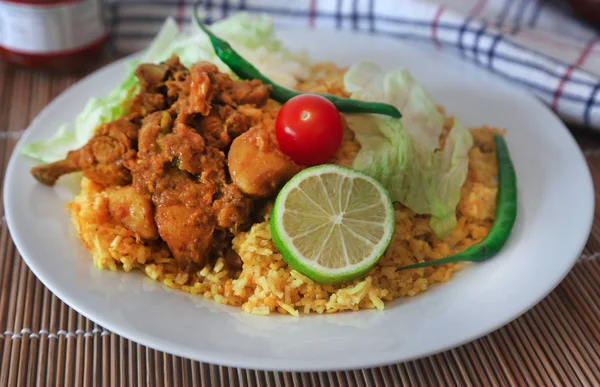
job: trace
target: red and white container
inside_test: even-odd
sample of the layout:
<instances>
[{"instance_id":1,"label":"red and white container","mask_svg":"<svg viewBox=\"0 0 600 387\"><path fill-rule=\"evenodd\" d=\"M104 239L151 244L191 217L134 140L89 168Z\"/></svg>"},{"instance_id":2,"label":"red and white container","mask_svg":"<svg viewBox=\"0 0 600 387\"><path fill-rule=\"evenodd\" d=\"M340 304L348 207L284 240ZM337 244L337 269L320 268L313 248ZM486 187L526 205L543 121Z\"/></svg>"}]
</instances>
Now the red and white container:
<instances>
[{"instance_id":1,"label":"red and white container","mask_svg":"<svg viewBox=\"0 0 600 387\"><path fill-rule=\"evenodd\" d=\"M79 68L97 59L102 53L107 39L108 33L104 20L102 0L0 0L0 57L6 61L34 68L48 68L69 70Z\"/></svg>"}]
</instances>

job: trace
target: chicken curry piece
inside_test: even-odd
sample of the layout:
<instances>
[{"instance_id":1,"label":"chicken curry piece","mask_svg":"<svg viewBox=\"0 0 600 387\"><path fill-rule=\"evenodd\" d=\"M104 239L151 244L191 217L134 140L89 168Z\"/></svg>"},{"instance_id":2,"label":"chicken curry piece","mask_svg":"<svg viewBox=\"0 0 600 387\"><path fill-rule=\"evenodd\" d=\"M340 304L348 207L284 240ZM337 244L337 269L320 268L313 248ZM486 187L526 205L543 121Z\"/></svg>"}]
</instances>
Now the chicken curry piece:
<instances>
[{"instance_id":1,"label":"chicken curry piece","mask_svg":"<svg viewBox=\"0 0 600 387\"><path fill-rule=\"evenodd\" d=\"M229 168L233 182L238 185L243 192L254 197L268 197L284 183L300 171L300 166L292 162L286 162L287 158L278 147L274 134L261 127L254 127L235 139L231 145L228 156Z\"/></svg>"},{"instance_id":2,"label":"chicken curry piece","mask_svg":"<svg viewBox=\"0 0 600 387\"><path fill-rule=\"evenodd\" d=\"M280 150L272 130L248 114L268 103L270 88L257 80L235 81L212 64L204 62L195 63L188 69L180 63L176 55L162 64L140 64L135 72L139 82L139 91L130 101L126 101L128 113L124 117L98 126L93 137L81 148L69 152L65 159L32 168L31 173L40 183L51 186L63 175L79 171L87 178L109 189L109 210L111 219L149 243L165 243L180 266L202 266L209 259L219 256L231 257L231 240L236 234L249 228L259 199L274 196L284 183L302 169Z\"/></svg>"}]
</instances>

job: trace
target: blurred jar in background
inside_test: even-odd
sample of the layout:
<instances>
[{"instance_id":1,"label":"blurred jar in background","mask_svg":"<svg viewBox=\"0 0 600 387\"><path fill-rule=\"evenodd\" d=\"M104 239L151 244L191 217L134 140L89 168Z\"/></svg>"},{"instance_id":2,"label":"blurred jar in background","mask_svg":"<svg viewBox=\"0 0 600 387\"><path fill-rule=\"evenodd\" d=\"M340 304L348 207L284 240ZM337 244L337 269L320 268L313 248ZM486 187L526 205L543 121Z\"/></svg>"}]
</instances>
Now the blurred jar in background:
<instances>
[{"instance_id":1,"label":"blurred jar in background","mask_svg":"<svg viewBox=\"0 0 600 387\"><path fill-rule=\"evenodd\" d=\"M0 57L6 61L31 68L62 70L77 70L98 61L103 53L108 34L104 19L102 0L0 0Z\"/></svg>"}]
</instances>

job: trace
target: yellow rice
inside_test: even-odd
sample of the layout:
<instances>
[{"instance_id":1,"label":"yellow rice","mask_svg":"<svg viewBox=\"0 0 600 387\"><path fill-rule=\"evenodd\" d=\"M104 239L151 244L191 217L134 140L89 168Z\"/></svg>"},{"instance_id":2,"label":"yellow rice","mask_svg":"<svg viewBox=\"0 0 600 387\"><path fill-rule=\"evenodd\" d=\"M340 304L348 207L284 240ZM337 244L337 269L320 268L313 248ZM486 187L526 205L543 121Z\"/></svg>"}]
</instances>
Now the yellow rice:
<instances>
[{"instance_id":1,"label":"yellow rice","mask_svg":"<svg viewBox=\"0 0 600 387\"><path fill-rule=\"evenodd\" d=\"M472 129L474 145L469 154L469 170L457 209L458 225L449 237L439 241L433 234L429 224L429 217L417 215L402 205L396 204L396 225L394 237L385 254L365 278L336 286L318 284L289 267L278 252L271 238L268 223L268 211L265 211L264 221L253 225L249 231L238 235L233 241L233 247L244 263L240 272L230 272L221 258L197 272L184 272L178 269L167 248L146 246L140 238L121 226L110 222L107 194L100 186L85 178L81 182L81 192L69 206L75 230L85 246L91 251L95 266L101 269L130 271L136 269L167 286L211 299L218 303L240 307L245 312L261 315L280 313L297 316L301 313L331 313L375 308L384 309L385 303L400 297L414 296L428 289L432 284L448 281L454 273L462 269L465 264L453 264L430 268L396 272L396 268L420 261L441 258L478 242L486 235L493 221L497 188L497 169L493 134L498 130L485 127ZM343 70L331 64L318 64L313 67L312 78L298 85L301 90L346 95L342 85ZM335 158L334 163L350 166L360 146L347 128L343 143ZM271 100L258 119L264 124L271 127L280 105ZM447 131L452 126L453 117L447 117L445 127Z\"/></svg>"}]
</instances>

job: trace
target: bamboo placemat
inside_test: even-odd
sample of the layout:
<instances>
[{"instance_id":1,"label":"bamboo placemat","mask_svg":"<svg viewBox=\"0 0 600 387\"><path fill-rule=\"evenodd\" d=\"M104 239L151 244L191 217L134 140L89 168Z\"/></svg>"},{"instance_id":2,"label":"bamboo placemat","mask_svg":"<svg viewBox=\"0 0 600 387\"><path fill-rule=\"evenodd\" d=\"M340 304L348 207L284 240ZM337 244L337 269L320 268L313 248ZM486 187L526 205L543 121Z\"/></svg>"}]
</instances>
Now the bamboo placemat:
<instances>
[{"instance_id":1,"label":"bamboo placemat","mask_svg":"<svg viewBox=\"0 0 600 387\"><path fill-rule=\"evenodd\" d=\"M227 386L295 386L328 385L338 386L447 385L465 386L600 385L600 219L596 213L593 231L582 257L564 281L547 297L530 311L506 326L474 342L421 360L377 368L345 372L296 373L264 372L224 367L196 362L149 349L111 333L72 310L46 289L22 261L12 241L3 214L0 232L0 386L108 385ZM83 75L54 75L20 69L0 64L0 159L2 163L0 179L4 182L4 172L11 153L21 133L40 110L52 99ZM586 154L596 186L600 177L600 138L578 133L577 138Z\"/></svg>"}]
</instances>

